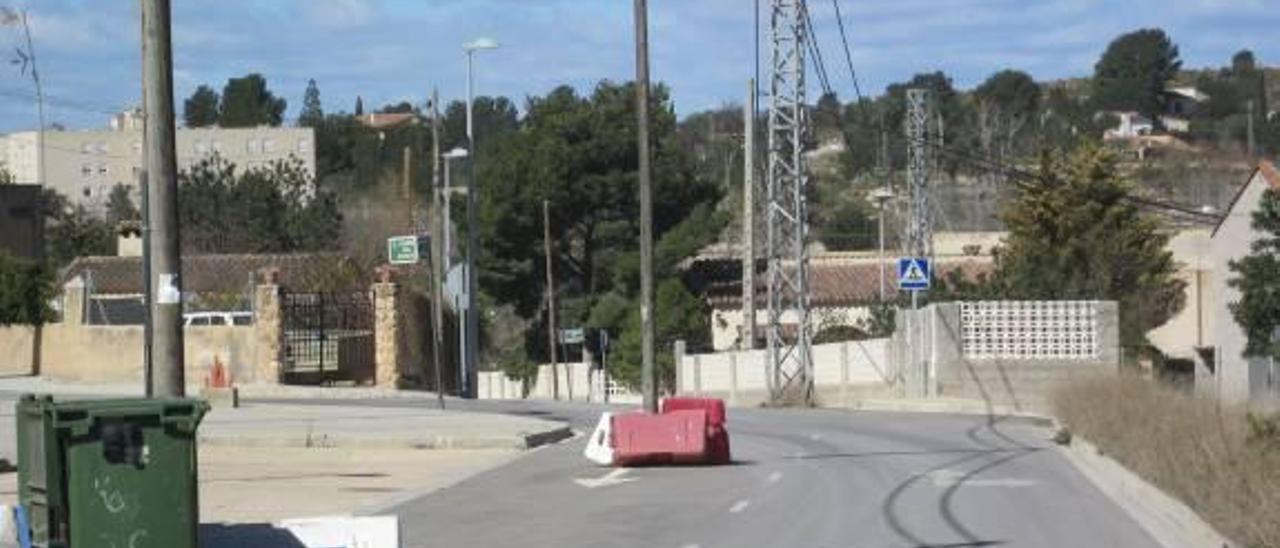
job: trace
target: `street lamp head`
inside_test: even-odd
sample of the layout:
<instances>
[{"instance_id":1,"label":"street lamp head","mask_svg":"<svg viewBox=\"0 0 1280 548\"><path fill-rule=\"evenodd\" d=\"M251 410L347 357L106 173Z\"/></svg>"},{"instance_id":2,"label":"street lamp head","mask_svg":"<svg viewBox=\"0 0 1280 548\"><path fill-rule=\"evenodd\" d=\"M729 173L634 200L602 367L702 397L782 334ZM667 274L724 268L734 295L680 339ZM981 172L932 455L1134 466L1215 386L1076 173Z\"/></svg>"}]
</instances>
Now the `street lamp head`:
<instances>
[{"instance_id":1,"label":"street lamp head","mask_svg":"<svg viewBox=\"0 0 1280 548\"><path fill-rule=\"evenodd\" d=\"M6 6L0 6L0 25L11 25L19 22L21 18L18 13L18 12L11 8Z\"/></svg>"},{"instance_id":2,"label":"street lamp head","mask_svg":"<svg viewBox=\"0 0 1280 548\"><path fill-rule=\"evenodd\" d=\"M458 147L444 153L442 156L447 160L466 158L469 154L468 149Z\"/></svg>"},{"instance_id":3,"label":"street lamp head","mask_svg":"<svg viewBox=\"0 0 1280 548\"><path fill-rule=\"evenodd\" d=\"M882 187L871 192L868 196L868 200L875 204L879 208L883 208L887 202L893 199L894 195L891 190L886 187Z\"/></svg>"},{"instance_id":4,"label":"street lamp head","mask_svg":"<svg viewBox=\"0 0 1280 548\"><path fill-rule=\"evenodd\" d=\"M494 39L486 37L481 37L463 45L464 50L468 53L483 50L489 50L496 49L500 47L499 43Z\"/></svg>"}]
</instances>

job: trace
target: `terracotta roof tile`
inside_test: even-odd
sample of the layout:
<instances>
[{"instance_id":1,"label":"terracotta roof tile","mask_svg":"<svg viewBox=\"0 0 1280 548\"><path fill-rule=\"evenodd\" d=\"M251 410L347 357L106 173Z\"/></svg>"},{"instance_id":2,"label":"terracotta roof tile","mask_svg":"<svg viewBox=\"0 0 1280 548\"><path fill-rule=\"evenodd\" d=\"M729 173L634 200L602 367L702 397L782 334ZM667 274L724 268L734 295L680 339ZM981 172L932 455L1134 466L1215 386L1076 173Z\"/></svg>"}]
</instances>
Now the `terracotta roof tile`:
<instances>
[{"instance_id":1,"label":"terracotta roof tile","mask_svg":"<svg viewBox=\"0 0 1280 548\"><path fill-rule=\"evenodd\" d=\"M297 254L267 255L236 254L232 255L188 255L183 257L182 283L184 291L199 294L237 294L247 292L265 270L279 269L283 286L303 291L362 289L368 279L348 257L336 254ZM72 262L62 275L62 284L82 274L90 277L94 293L109 295L135 295L143 293L141 257L82 257Z\"/></svg>"}]
</instances>

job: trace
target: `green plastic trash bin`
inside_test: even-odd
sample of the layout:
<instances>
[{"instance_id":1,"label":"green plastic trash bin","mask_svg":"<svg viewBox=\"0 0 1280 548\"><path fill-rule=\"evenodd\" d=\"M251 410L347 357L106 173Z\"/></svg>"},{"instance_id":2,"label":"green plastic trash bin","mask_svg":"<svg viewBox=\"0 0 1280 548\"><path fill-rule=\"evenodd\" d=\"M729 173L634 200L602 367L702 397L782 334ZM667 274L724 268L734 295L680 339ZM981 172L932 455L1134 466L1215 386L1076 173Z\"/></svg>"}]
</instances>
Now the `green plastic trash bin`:
<instances>
[{"instance_id":1,"label":"green plastic trash bin","mask_svg":"<svg viewBox=\"0 0 1280 548\"><path fill-rule=\"evenodd\" d=\"M196 548L198 543L198 501L196 435L197 426L209 407L205 401L190 399L128 399L85 401L55 401L50 397L23 396L16 409L20 503L28 510L34 545L43 548Z\"/></svg>"}]
</instances>

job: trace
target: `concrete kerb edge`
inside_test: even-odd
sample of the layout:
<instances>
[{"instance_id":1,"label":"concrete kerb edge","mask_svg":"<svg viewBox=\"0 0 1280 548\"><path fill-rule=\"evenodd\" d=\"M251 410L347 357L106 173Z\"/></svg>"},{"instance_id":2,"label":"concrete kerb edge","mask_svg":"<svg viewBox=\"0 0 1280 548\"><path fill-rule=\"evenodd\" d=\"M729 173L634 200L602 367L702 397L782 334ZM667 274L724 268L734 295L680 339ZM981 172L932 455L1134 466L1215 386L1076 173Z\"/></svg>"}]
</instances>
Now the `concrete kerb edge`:
<instances>
[{"instance_id":1,"label":"concrete kerb edge","mask_svg":"<svg viewBox=\"0 0 1280 548\"><path fill-rule=\"evenodd\" d=\"M435 450L472 450L495 449L526 450L565 439L574 435L568 426L560 426L549 430L505 436L434 436L391 438L371 438L356 436L334 436L328 435L306 436L200 435L199 444L216 447L297 448L333 449L342 448Z\"/></svg>"},{"instance_id":2,"label":"concrete kerb edge","mask_svg":"<svg viewBox=\"0 0 1280 548\"><path fill-rule=\"evenodd\" d=\"M1241 546L1220 533L1187 505L1144 479L1107 455L1089 441L1073 433L1068 443L1058 445L1058 450L1101 491L1123 508L1150 534L1162 545L1168 547L1209 547L1240 548Z\"/></svg>"},{"instance_id":3,"label":"concrete kerb edge","mask_svg":"<svg viewBox=\"0 0 1280 548\"><path fill-rule=\"evenodd\" d=\"M846 409L856 411L882 412L924 413L1005 417L1025 421L1040 427L1051 428L1058 426L1057 419L1051 416L1019 410L997 405L989 408L980 402L922 401L865 400L852 402L847 406L829 407L835 409Z\"/></svg>"}]
</instances>

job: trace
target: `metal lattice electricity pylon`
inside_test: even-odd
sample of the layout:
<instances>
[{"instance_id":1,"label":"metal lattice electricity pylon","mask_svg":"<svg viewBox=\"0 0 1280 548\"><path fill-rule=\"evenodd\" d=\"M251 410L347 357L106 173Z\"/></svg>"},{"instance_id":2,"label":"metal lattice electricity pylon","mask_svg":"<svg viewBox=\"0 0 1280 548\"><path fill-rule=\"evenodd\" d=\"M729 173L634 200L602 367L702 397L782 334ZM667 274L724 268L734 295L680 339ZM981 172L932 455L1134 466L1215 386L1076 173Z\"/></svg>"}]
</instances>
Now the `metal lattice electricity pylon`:
<instances>
[{"instance_id":1,"label":"metal lattice electricity pylon","mask_svg":"<svg viewBox=\"0 0 1280 548\"><path fill-rule=\"evenodd\" d=\"M768 377L771 399L776 404L787 402L811 403L813 394L813 378L809 300L806 200L807 177L803 147L808 124L805 103L806 42L808 38L804 0L771 0L772 71L768 133L767 215L768 307L767 345ZM795 325L794 333L786 333L783 328L788 325Z\"/></svg>"},{"instance_id":2,"label":"metal lattice electricity pylon","mask_svg":"<svg viewBox=\"0 0 1280 548\"><path fill-rule=\"evenodd\" d=\"M908 160L908 210L904 232L905 236L903 243L905 257L932 257L933 218L928 189L929 167L930 111L928 89L907 89L908 108L907 112Z\"/></svg>"}]
</instances>

